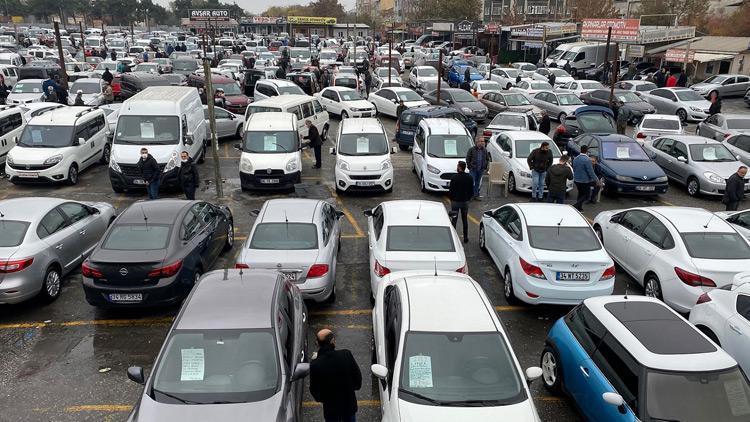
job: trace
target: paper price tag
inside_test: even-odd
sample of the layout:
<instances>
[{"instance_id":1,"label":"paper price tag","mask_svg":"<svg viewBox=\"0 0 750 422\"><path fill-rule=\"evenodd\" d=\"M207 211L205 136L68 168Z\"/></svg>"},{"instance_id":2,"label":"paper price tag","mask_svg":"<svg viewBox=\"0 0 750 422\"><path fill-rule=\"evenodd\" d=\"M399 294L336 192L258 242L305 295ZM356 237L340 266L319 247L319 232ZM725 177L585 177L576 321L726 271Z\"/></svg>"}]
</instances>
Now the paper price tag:
<instances>
[{"instance_id":1,"label":"paper price tag","mask_svg":"<svg viewBox=\"0 0 750 422\"><path fill-rule=\"evenodd\" d=\"M204 349L181 349L182 364L180 381L202 381L204 378L205 360L204 355Z\"/></svg>"},{"instance_id":2,"label":"paper price tag","mask_svg":"<svg viewBox=\"0 0 750 422\"><path fill-rule=\"evenodd\" d=\"M409 388L432 388L433 386L431 360L431 356L413 356L409 358Z\"/></svg>"}]
</instances>

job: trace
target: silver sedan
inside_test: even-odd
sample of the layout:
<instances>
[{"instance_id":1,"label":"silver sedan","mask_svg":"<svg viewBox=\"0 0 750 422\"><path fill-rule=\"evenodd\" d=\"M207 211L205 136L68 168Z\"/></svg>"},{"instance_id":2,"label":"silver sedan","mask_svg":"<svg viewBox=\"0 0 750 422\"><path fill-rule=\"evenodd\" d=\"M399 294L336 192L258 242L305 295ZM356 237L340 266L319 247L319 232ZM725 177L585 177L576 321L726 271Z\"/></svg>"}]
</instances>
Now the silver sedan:
<instances>
[{"instance_id":1,"label":"silver sedan","mask_svg":"<svg viewBox=\"0 0 750 422\"><path fill-rule=\"evenodd\" d=\"M216 125L216 134L218 139L230 137L241 138L245 120L244 115L235 114L221 107L215 107L214 109ZM204 104L204 116L207 129L210 127L208 106ZM211 134L207 134L208 137Z\"/></svg>"},{"instance_id":2,"label":"silver sedan","mask_svg":"<svg viewBox=\"0 0 750 422\"><path fill-rule=\"evenodd\" d=\"M722 143L734 154L746 165L750 165L750 134L737 134L724 139Z\"/></svg>"},{"instance_id":3,"label":"silver sedan","mask_svg":"<svg viewBox=\"0 0 750 422\"><path fill-rule=\"evenodd\" d=\"M562 92L542 91L530 98L531 102L538 107L546 111L549 116L561 122L563 122L568 115L573 115L576 109L585 105L573 92Z\"/></svg>"},{"instance_id":4,"label":"silver sedan","mask_svg":"<svg viewBox=\"0 0 750 422\"><path fill-rule=\"evenodd\" d=\"M734 134L745 133L750 133L750 116L743 114L723 114L719 113L708 117L705 121L698 123L696 132L698 135L714 139L718 141L722 141L726 138Z\"/></svg>"},{"instance_id":5,"label":"silver sedan","mask_svg":"<svg viewBox=\"0 0 750 422\"><path fill-rule=\"evenodd\" d=\"M78 266L91 252L115 216L115 209L108 203L79 202L57 198L30 197L4 200L0 202L0 304L10 304L22 302L38 295L47 303L57 299L61 291L63 277Z\"/></svg>"},{"instance_id":6,"label":"silver sedan","mask_svg":"<svg viewBox=\"0 0 750 422\"><path fill-rule=\"evenodd\" d=\"M682 122L693 121L701 121L708 117L708 112L711 104L696 92L689 88L681 88L660 88L652 90L648 92L643 92L639 95L656 108L657 113L662 114L673 114L679 116Z\"/></svg>"}]
</instances>

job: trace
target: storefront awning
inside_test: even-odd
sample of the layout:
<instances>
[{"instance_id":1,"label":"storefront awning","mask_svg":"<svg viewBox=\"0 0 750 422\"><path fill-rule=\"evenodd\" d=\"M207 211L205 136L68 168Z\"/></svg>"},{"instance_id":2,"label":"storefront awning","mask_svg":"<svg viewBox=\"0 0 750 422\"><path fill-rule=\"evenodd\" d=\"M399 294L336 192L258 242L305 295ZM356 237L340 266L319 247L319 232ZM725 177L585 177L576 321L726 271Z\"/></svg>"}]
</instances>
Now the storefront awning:
<instances>
[{"instance_id":1,"label":"storefront awning","mask_svg":"<svg viewBox=\"0 0 750 422\"><path fill-rule=\"evenodd\" d=\"M718 61L729 60L733 60L734 56L727 54L705 53L701 53L697 52L694 55L694 61L703 63L706 62Z\"/></svg>"}]
</instances>

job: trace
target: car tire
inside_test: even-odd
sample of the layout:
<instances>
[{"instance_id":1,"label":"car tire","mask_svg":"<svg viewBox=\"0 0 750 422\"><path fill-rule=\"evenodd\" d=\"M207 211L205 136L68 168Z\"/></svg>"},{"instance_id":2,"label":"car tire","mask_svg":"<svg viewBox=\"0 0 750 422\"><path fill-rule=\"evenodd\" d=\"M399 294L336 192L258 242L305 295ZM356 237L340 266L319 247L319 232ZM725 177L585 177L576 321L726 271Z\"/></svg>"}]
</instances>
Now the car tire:
<instances>
[{"instance_id":1,"label":"car tire","mask_svg":"<svg viewBox=\"0 0 750 422\"><path fill-rule=\"evenodd\" d=\"M346 111L342 111L340 117L342 120L345 119L349 118L348 113Z\"/></svg>"},{"instance_id":2,"label":"car tire","mask_svg":"<svg viewBox=\"0 0 750 422\"><path fill-rule=\"evenodd\" d=\"M235 135L235 136L237 139L241 139L242 137L242 129L243 129L242 125L238 125Z\"/></svg>"},{"instance_id":3,"label":"car tire","mask_svg":"<svg viewBox=\"0 0 750 422\"><path fill-rule=\"evenodd\" d=\"M692 197L696 197L699 196L700 192L700 186L699 182L697 178L691 176L687 181L686 188L688 195Z\"/></svg>"},{"instance_id":4,"label":"car tire","mask_svg":"<svg viewBox=\"0 0 750 422\"><path fill-rule=\"evenodd\" d=\"M644 287L644 296L655 298L663 301L663 295L659 279L654 273L650 272L646 274L643 285Z\"/></svg>"},{"instance_id":5,"label":"car tire","mask_svg":"<svg viewBox=\"0 0 750 422\"><path fill-rule=\"evenodd\" d=\"M62 275L60 269L53 265L49 268L45 274L39 296L43 302L50 303L56 300L60 295L62 288Z\"/></svg>"},{"instance_id":6,"label":"car tire","mask_svg":"<svg viewBox=\"0 0 750 422\"><path fill-rule=\"evenodd\" d=\"M227 231L225 244L223 248L223 251L227 251L231 250L234 244L234 230L233 221L229 221Z\"/></svg>"},{"instance_id":7,"label":"car tire","mask_svg":"<svg viewBox=\"0 0 750 422\"><path fill-rule=\"evenodd\" d=\"M563 376L558 353L551 346L546 345L543 350L540 359L540 366L543 372L542 381L547 391L554 395L558 395L562 393L562 380Z\"/></svg>"},{"instance_id":8,"label":"car tire","mask_svg":"<svg viewBox=\"0 0 750 422\"><path fill-rule=\"evenodd\" d=\"M594 230L596 235L599 239L602 244L603 244L603 233L601 228L599 225L595 225L594 228Z\"/></svg>"},{"instance_id":9,"label":"car tire","mask_svg":"<svg viewBox=\"0 0 750 422\"><path fill-rule=\"evenodd\" d=\"M512 283L512 276L509 268L506 268L503 277L503 282L504 284L503 289L503 293L507 303L511 305L517 304L519 301L517 297L515 296L515 292Z\"/></svg>"},{"instance_id":10,"label":"car tire","mask_svg":"<svg viewBox=\"0 0 750 422\"><path fill-rule=\"evenodd\" d=\"M78 182L78 168L76 164L72 164L69 168L67 178L66 180L69 185L76 185Z\"/></svg>"},{"instance_id":11,"label":"car tire","mask_svg":"<svg viewBox=\"0 0 750 422\"><path fill-rule=\"evenodd\" d=\"M323 302L323 303L328 304L332 304L335 302L336 298L336 286L335 281L333 287L333 288L330 294Z\"/></svg>"},{"instance_id":12,"label":"car tire","mask_svg":"<svg viewBox=\"0 0 750 422\"><path fill-rule=\"evenodd\" d=\"M108 164L111 156L111 145L108 141L103 148L102 157L99 162L103 164Z\"/></svg>"},{"instance_id":13,"label":"car tire","mask_svg":"<svg viewBox=\"0 0 750 422\"><path fill-rule=\"evenodd\" d=\"M409 146L404 144L399 144L399 150L404 152L409 151Z\"/></svg>"},{"instance_id":14,"label":"car tire","mask_svg":"<svg viewBox=\"0 0 750 422\"><path fill-rule=\"evenodd\" d=\"M558 121L562 124L565 120L567 116L567 114L563 112L558 115Z\"/></svg>"},{"instance_id":15,"label":"car tire","mask_svg":"<svg viewBox=\"0 0 750 422\"><path fill-rule=\"evenodd\" d=\"M373 103L374 111L374 117L378 117L379 113L379 111L377 105Z\"/></svg>"},{"instance_id":16,"label":"car tire","mask_svg":"<svg viewBox=\"0 0 750 422\"><path fill-rule=\"evenodd\" d=\"M487 252L486 243L486 235L485 226L482 224L480 224L479 231L479 245L481 250L485 252Z\"/></svg>"},{"instance_id":17,"label":"car tire","mask_svg":"<svg viewBox=\"0 0 750 422\"><path fill-rule=\"evenodd\" d=\"M679 109L676 111L676 115L680 118L680 120L683 124L686 123L687 123L687 112L683 109Z\"/></svg>"},{"instance_id":18,"label":"car tire","mask_svg":"<svg viewBox=\"0 0 750 422\"><path fill-rule=\"evenodd\" d=\"M509 173L507 184L508 184L508 191L512 193L516 193L517 191L516 186L515 177L513 173Z\"/></svg>"},{"instance_id":19,"label":"car tire","mask_svg":"<svg viewBox=\"0 0 750 422\"><path fill-rule=\"evenodd\" d=\"M510 83L509 83L505 86L507 87L504 89L509 90L512 88L512 84Z\"/></svg>"}]
</instances>

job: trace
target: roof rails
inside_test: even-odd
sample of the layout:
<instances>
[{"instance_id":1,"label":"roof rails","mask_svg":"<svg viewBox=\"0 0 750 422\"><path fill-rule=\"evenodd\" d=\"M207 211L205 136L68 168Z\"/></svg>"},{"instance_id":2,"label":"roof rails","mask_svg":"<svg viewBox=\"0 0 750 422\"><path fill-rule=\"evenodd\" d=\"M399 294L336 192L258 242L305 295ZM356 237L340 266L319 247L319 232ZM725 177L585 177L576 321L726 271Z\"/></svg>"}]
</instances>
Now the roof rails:
<instances>
[{"instance_id":1,"label":"roof rails","mask_svg":"<svg viewBox=\"0 0 750 422\"><path fill-rule=\"evenodd\" d=\"M97 108L98 110L98 106L93 106L81 111L76 114L76 120L86 114L96 110Z\"/></svg>"},{"instance_id":2,"label":"roof rails","mask_svg":"<svg viewBox=\"0 0 750 422\"><path fill-rule=\"evenodd\" d=\"M13 105L6 105L0 106L0 111L3 111L17 107L14 103Z\"/></svg>"}]
</instances>

